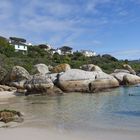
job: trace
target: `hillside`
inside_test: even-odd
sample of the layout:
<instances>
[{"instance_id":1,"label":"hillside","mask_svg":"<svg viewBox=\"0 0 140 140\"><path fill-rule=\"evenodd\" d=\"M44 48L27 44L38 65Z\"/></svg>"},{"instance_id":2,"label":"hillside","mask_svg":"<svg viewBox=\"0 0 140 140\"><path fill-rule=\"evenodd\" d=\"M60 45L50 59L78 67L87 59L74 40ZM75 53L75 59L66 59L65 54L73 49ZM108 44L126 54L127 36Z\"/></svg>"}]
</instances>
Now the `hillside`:
<instances>
[{"instance_id":1,"label":"hillside","mask_svg":"<svg viewBox=\"0 0 140 140\"><path fill-rule=\"evenodd\" d=\"M32 69L33 65L40 63L43 63L47 65L55 66L58 64L62 63L66 63L70 64L72 68L79 68L81 65L86 64L91 64L89 63L95 64L101 67L105 72L110 73L114 71L114 69L122 68L122 66L124 63L128 63L129 64L133 67L135 71L140 71L140 62L139 60L133 61L123 60L119 60L112 56L108 54L89 57L85 57L84 55L79 52L75 52L72 54L64 55L60 55L56 53L54 54L52 54L51 50L47 51L45 51L37 46L30 46L29 45L27 54L23 54L22 52L15 52L14 47L8 43L6 39L2 37L0 37L0 66L6 69L7 70L9 70L15 65L23 66L25 68L29 71L32 72Z\"/></svg>"}]
</instances>

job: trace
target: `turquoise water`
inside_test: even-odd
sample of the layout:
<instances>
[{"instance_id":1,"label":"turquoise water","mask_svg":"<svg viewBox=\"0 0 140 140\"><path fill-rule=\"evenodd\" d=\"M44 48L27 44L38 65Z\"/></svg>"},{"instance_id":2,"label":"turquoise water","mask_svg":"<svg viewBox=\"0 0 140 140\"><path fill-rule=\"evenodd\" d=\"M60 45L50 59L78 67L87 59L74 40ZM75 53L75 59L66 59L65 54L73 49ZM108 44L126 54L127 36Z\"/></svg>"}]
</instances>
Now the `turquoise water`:
<instances>
[{"instance_id":1,"label":"turquoise water","mask_svg":"<svg viewBox=\"0 0 140 140\"><path fill-rule=\"evenodd\" d=\"M7 99L0 99L0 108L2 109L6 108L7 109L13 109L18 110L24 113L24 119L25 117L24 123L21 124L20 127L37 127L54 128L60 130L73 130L73 131L78 129L83 130L91 130L99 128L118 129L140 130L140 86L136 86L132 87L122 87L114 89L113 90L96 94L91 94L71 93L60 96L51 97L45 96L21 96L13 98Z\"/></svg>"}]
</instances>

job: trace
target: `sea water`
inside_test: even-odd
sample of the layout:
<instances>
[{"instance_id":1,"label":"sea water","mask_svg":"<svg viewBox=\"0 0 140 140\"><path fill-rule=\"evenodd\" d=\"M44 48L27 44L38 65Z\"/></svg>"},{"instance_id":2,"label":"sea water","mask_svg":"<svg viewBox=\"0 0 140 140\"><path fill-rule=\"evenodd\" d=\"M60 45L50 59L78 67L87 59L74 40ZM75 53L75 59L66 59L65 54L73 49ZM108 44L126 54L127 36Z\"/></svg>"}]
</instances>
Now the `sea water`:
<instances>
[{"instance_id":1,"label":"sea water","mask_svg":"<svg viewBox=\"0 0 140 140\"><path fill-rule=\"evenodd\" d=\"M49 129L52 128L59 131L63 131L68 130L73 131L78 130L87 131L91 131L95 129L116 129L136 130L140 131L140 86L133 86L131 87L122 87L114 89L104 92L94 94L80 93L68 93L62 96L39 96L35 95L29 96L20 96L12 98L6 99L0 99L0 109L13 109L22 112L24 115L24 122L19 127L26 127L45 128Z\"/></svg>"}]
</instances>

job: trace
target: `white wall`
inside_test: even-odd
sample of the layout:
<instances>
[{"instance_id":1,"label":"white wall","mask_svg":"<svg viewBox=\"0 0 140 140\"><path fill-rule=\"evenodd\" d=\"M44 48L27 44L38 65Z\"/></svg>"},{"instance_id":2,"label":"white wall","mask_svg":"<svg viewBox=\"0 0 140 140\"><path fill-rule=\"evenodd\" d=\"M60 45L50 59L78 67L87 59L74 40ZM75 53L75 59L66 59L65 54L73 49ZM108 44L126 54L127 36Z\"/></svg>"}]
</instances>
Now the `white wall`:
<instances>
[{"instance_id":1,"label":"white wall","mask_svg":"<svg viewBox=\"0 0 140 140\"><path fill-rule=\"evenodd\" d=\"M27 51L27 46L21 45L13 45L15 46L15 50L18 50Z\"/></svg>"},{"instance_id":2,"label":"white wall","mask_svg":"<svg viewBox=\"0 0 140 140\"><path fill-rule=\"evenodd\" d=\"M95 56L96 56L96 53L94 52L84 51L83 54L88 57Z\"/></svg>"}]
</instances>

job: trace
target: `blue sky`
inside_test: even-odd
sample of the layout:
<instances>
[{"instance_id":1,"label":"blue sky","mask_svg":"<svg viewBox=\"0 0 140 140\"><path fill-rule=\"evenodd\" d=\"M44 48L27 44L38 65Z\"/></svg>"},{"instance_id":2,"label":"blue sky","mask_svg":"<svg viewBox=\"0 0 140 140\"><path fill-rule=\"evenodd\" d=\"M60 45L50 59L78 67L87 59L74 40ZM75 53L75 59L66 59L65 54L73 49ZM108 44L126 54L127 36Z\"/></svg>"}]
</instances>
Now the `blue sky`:
<instances>
[{"instance_id":1,"label":"blue sky","mask_svg":"<svg viewBox=\"0 0 140 140\"><path fill-rule=\"evenodd\" d=\"M12 36L22 37L35 44L43 43L47 43L51 44L55 48L65 45L71 46L74 50L78 50L85 49L92 50L100 54L108 53L120 59L140 59L140 0L0 0L0 35L7 37Z\"/></svg>"}]
</instances>

